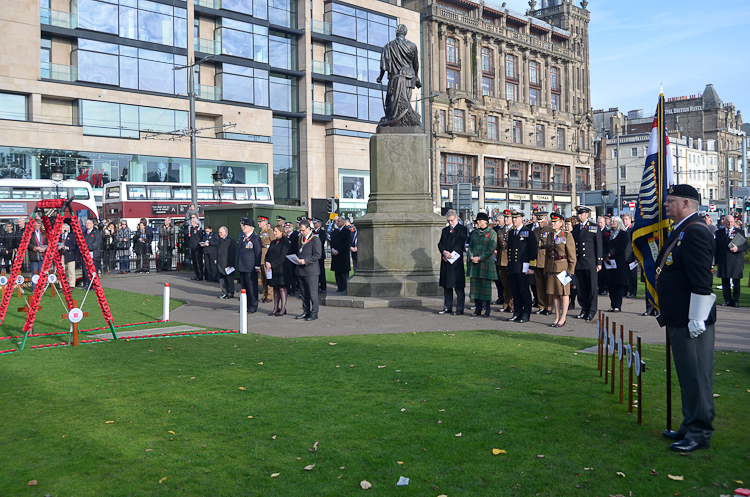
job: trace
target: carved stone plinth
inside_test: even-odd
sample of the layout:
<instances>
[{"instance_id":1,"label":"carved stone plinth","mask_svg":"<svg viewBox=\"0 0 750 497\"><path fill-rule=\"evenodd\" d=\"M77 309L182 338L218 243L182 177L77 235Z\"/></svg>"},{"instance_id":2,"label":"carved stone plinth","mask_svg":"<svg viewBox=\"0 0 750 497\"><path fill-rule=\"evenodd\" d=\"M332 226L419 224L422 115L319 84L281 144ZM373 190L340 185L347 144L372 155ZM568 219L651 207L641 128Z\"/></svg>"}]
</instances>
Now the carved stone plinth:
<instances>
[{"instance_id":1,"label":"carved stone plinth","mask_svg":"<svg viewBox=\"0 0 750 497\"><path fill-rule=\"evenodd\" d=\"M443 294L438 285L440 257L437 246L445 220L433 212L432 198L429 193L428 141L425 134L381 134L370 137L371 192L368 204L368 213L355 221L358 232L358 251L359 257L357 274L348 282L348 295L363 297L431 296Z\"/></svg>"}]
</instances>

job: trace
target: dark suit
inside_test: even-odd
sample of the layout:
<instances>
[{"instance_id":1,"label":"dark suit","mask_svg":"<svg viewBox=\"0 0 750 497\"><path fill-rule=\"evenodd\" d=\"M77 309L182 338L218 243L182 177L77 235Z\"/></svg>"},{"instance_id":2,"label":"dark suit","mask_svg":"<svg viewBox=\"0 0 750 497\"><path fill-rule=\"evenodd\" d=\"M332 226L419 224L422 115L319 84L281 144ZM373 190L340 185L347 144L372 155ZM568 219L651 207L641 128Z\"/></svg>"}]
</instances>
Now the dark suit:
<instances>
[{"instance_id":1,"label":"dark suit","mask_svg":"<svg viewBox=\"0 0 750 497\"><path fill-rule=\"evenodd\" d=\"M248 312L252 313L257 311L258 303L258 273L255 268L260 268L262 253L261 238L254 232L249 235L243 234L239 240L237 254L237 267L240 277L240 282L241 288L245 290L247 294L248 305Z\"/></svg>"},{"instance_id":2,"label":"dark suit","mask_svg":"<svg viewBox=\"0 0 750 497\"><path fill-rule=\"evenodd\" d=\"M660 324L666 325L681 391L683 418L679 431L687 439L707 446L714 430L712 424L715 413L712 387L716 312L715 306L705 323L707 330L695 338L690 338L688 327L691 294L711 295L713 278L711 273L714 240L707 226L697 214L693 214L671 233L663 245L656 262L657 268L664 262L663 268L657 276L656 289L659 302ZM678 243L667 253L668 248L676 236Z\"/></svg>"},{"instance_id":3,"label":"dark suit","mask_svg":"<svg viewBox=\"0 0 750 497\"><path fill-rule=\"evenodd\" d=\"M204 262L204 267L205 279L209 281L216 281L218 276L217 263L217 257L219 241L219 236L215 233L210 233L204 232L203 243L208 242L208 246L203 246Z\"/></svg>"},{"instance_id":4,"label":"dark suit","mask_svg":"<svg viewBox=\"0 0 750 497\"><path fill-rule=\"evenodd\" d=\"M235 272L227 275L226 271L227 267L235 267L236 253L236 244L234 240L231 236L227 235L224 239L220 239L217 251L217 257L216 262L220 280L220 286L223 294L233 298L235 288L234 278Z\"/></svg>"},{"instance_id":5,"label":"dark suit","mask_svg":"<svg viewBox=\"0 0 750 497\"><path fill-rule=\"evenodd\" d=\"M602 265L602 236L601 231L597 225L588 220L586 224L581 224L574 226L572 232L576 245L576 251L577 259L575 271L579 301L582 310L581 315L585 317L595 315L597 310L597 267Z\"/></svg>"},{"instance_id":6,"label":"dark suit","mask_svg":"<svg viewBox=\"0 0 750 497\"><path fill-rule=\"evenodd\" d=\"M203 263L203 250L200 244L204 239L204 231L200 228L191 226L189 229L189 236L188 245L191 251L191 260L195 275L196 280L202 280L204 276Z\"/></svg>"},{"instance_id":7,"label":"dark suit","mask_svg":"<svg viewBox=\"0 0 750 497\"><path fill-rule=\"evenodd\" d=\"M330 245L332 250L331 265L331 270L335 272L337 287L337 291L342 292L346 292L347 288L347 282L350 269L350 263L351 233L350 229L345 226L340 229L336 229L332 230L330 241ZM339 251L337 255L333 255L333 250Z\"/></svg>"},{"instance_id":8,"label":"dark suit","mask_svg":"<svg viewBox=\"0 0 750 497\"><path fill-rule=\"evenodd\" d=\"M310 316L317 316L319 307L318 282L320 267L318 262L322 256L322 245L318 237L311 233L307 239L301 233L299 240L299 247L297 251L298 258L304 260L306 264L295 267L299 281L300 295L302 300L303 314Z\"/></svg>"},{"instance_id":9,"label":"dark suit","mask_svg":"<svg viewBox=\"0 0 750 497\"><path fill-rule=\"evenodd\" d=\"M464 309L465 299L465 262L463 258L465 242L468 233L467 228L458 222L455 227L447 226L442 230L440 240L438 244L438 249L442 256L443 252L446 251L450 253L455 252L459 254L459 258L453 264L441 258L439 285L444 288L444 309L451 310L453 301L453 290L455 287L456 299L456 311L461 313Z\"/></svg>"},{"instance_id":10,"label":"dark suit","mask_svg":"<svg viewBox=\"0 0 750 497\"><path fill-rule=\"evenodd\" d=\"M508 269L509 281L514 301L514 316L529 318L532 307L532 299L529 284L529 280L523 269L524 263L529 263L537 258L538 245L531 224L518 229L514 227L510 228L507 237Z\"/></svg>"},{"instance_id":11,"label":"dark suit","mask_svg":"<svg viewBox=\"0 0 750 497\"><path fill-rule=\"evenodd\" d=\"M44 252L40 252L35 249L38 247L43 247L47 245L46 235L40 231L32 231L31 237L27 249L31 274L33 275L35 271L40 272L43 264L44 256ZM32 291L35 287L35 284L32 284Z\"/></svg>"},{"instance_id":12,"label":"dark suit","mask_svg":"<svg viewBox=\"0 0 750 497\"><path fill-rule=\"evenodd\" d=\"M326 292L327 288L327 285L325 269L325 261L326 257L325 246L326 241L328 241L328 235L324 227L316 229L312 232L320 239L321 243L321 257L319 260L320 271L319 280L319 292Z\"/></svg>"},{"instance_id":13,"label":"dark suit","mask_svg":"<svg viewBox=\"0 0 750 497\"><path fill-rule=\"evenodd\" d=\"M597 279L598 293L602 294L609 291L608 285L609 285L609 275L602 266L602 270L598 272ZM609 246L611 234L611 229L606 227L603 229L600 228L601 232L602 246L602 259L609 251Z\"/></svg>"},{"instance_id":14,"label":"dark suit","mask_svg":"<svg viewBox=\"0 0 750 497\"><path fill-rule=\"evenodd\" d=\"M300 234L298 231L294 231L289 235L287 237L290 243L288 254L294 253L295 255L297 253ZM298 282L298 278L296 270L290 266L291 278L291 282L288 288L288 294L293 296L297 290L299 286ZM290 261L289 263L291 266L292 264Z\"/></svg>"},{"instance_id":15,"label":"dark suit","mask_svg":"<svg viewBox=\"0 0 750 497\"><path fill-rule=\"evenodd\" d=\"M82 255L84 251L91 253L95 269L98 275L100 269L101 247L102 241L101 236L101 232L94 227L90 232L83 230L83 236L86 243L86 247L82 247L80 248ZM82 264L83 270L83 282L84 286L89 286L91 280L85 263Z\"/></svg>"},{"instance_id":16,"label":"dark suit","mask_svg":"<svg viewBox=\"0 0 750 497\"><path fill-rule=\"evenodd\" d=\"M748 250L748 241L738 245L738 252L734 253L729 250L729 245L733 240L737 234L745 236L745 232L740 228L735 228L728 232L726 228L721 228L716 231L715 236L714 250L715 256L715 263L717 267L717 277L722 279L722 291L725 302L732 304L739 301L741 285L740 281L743 276L744 258L744 252ZM732 283L734 287L732 290Z\"/></svg>"},{"instance_id":17,"label":"dark suit","mask_svg":"<svg viewBox=\"0 0 750 497\"><path fill-rule=\"evenodd\" d=\"M628 262L632 254L632 246L629 232L621 229L617 234L616 238L612 239L613 232L609 230L607 254L610 261L614 261L617 267L613 269L603 269L600 273L606 273L607 284L612 308L621 309L623 297L628 284L629 269Z\"/></svg>"},{"instance_id":18,"label":"dark suit","mask_svg":"<svg viewBox=\"0 0 750 497\"><path fill-rule=\"evenodd\" d=\"M60 235L59 243L63 244L63 247L60 251L66 271L66 277L68 284L72 289L75 285L75 264L78 254L78 247L74 233L67 232Z\"/></svg>"}]
</instances>

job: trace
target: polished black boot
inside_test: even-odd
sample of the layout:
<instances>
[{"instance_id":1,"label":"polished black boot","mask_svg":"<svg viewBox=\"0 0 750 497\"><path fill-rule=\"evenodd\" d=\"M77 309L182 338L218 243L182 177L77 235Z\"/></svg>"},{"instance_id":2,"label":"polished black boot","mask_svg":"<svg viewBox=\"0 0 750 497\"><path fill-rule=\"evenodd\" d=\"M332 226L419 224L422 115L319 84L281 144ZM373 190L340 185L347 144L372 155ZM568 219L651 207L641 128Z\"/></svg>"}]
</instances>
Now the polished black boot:
<instances>
[{"instance_id":1,"label":"polished black boot","mask_svg":"<svg viewBox=\"0 0 750 497\"><path fill-rule=\"evenodd\" d=\"M474 311L471 316L477 316L481 315L483 306L483 301L479 300L475 300L474 302L475 304Z\"/></svg>"},{"instance_id":2,"label":"polished black boot","mask_svg":"<svg viewBox=\"0 0 750 497\"><path fill-rule=\"evenodd\" d=\"M490 302L488 299L487 301L483 301L485 313L484 311L484 317L489 317L491 312L490 303Z\"/></svg>"}]
</instances>

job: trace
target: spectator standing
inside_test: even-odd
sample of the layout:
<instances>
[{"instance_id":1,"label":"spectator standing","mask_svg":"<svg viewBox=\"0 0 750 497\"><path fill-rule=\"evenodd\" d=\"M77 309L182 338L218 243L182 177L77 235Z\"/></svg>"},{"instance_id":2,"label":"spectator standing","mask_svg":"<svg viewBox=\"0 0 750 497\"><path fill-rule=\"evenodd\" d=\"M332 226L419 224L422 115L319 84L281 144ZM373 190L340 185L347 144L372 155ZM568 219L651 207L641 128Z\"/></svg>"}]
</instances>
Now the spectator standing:
<instances>
[{"instance_id":1,"label":"spectator standing","mask_svg":"<svg viewBox=\"0 0 750 497\"><path fill-rule=\"evenodd\" d=\"M75 288L76 277L75 276L75 268L78 252L78 246L75 237L70 232L70 225L66 221L62 226L60 238L58 245L59 250L62 257L66 272L67 280L70 288Z\"/></svg>"},{"instance_id":2,"label":"spectator standing","mask_svg":"<svg viewBox=\"0 0 750 497\"><path fill-rule=\"evenodd\" d=\"M230 299L234 297L235 285L234 278L235 274L236 244L233 238L228 235L228 229L223 225L219 230L219 234L220 242L217 253L217 270L219 274L220 282L222 293L218 298L223 299Z\"/></svg>"},{"instance_id":3,"label":"spectator standing","mask_svg":"<svg viewBox=\"0 0 750 497\"><path fill-rule=\"evenodd\" d=\"M602 245L602 254L608 253L608 247L610 234L609 219L603 216L597 217L597 224L601 233ZM608 275L607 271L600 271L598 274L598 295L607 295L608 291L608 281L607 279Z\"/></svg>"},{"instance_id":4,"label":"spectator standing","mask_svg":"<svg viewBox=\"0 0 750 497\"><path fill-rule=\"evenodd\" d=\"M0 258L2 258L2 264L1 268L4 268L9 275L12 269L14 248L15 248L15 234L13 228L13 223L9 221L5 226L5 230L0 237Z\"/></svg>"},{"instance_id":5,"label":"spectator standing","mask_svg":"<svg viewBox=\"0 0 750 497\"><path fill-rule=\"evenodd\" d=\"M121 220L115 237L118 255L120 263L120 270L118 274L129 273L130 271L129 258L132 236L131 230L129 229L125 220Z\"/></svg>"},{"instance_id":6,"label":"spectator standing","mask_svg":"<svg viewBox=\"0 0 750 497\"><path fill-rule=\"evenodd\" d=\"M438 244L438 249L441 254L441 259L439 285L444 288L444 307L438 314L447 314L452 312L453 294L455 288L456 300L456 309L453 315L460 315L464 314L465 296L465 273L464 246L467 235L467 229L459 223L456 210L447 210L446 217L448 224L442 231L440 240ZM449 262L453 252L459 255L457 261Z\"/></svg>"},{"instance_id":7,"label":"spectator standing","mask_svg":"<svg viewBox=\"0 0 750 497\"><path fill-rule=\"evenodd\" d=\"M717 277L722 279L722 291L725 302L720 305L725 306L739 307L739 300L741 288L740 280L743 276L744 258L744 252L750 248L744 232L741 228L736 228L734 218L730 213L724 217L724 227L716 231L714 246L715 261L717 268ZM734 242L737 236L741 236L742 241Z\"/></svg>"},{"instance_id":8,"label":"spectator standing","mask_svg":"<svg viewBox=\"0 0 750 497\"><path fill-rule=\"evenodd\" d=\"M330 240L331 250L331 270L335 273L337 288L337 293L346 293L348 277L350 270L351 231L345 227L345 222L342 216L335 217L336 228L332 231Z\"/></svg>"},{"instance_id":9,"label":"spectator standing","mask_svg":"<svg viewBox=\"0 0 750 497\"><path fill-rule=\"evenodd\" d=\"M200 227L200 223L195 216L191 221L189 232L189 239L188 243L191 254L191 260L195 276L190 279L193 280L202 281L204 277L203 258L203 252L201 244L204 237L204 232Z\"/></svg>"},{"instance_id":10,"label":"spectator standing","mask_svg":"<svg viewBox=\"0 0 750 497\"><path fill-rule=\"evenodd\" d=\"M291 274L289 262L286 256L289 254L290 242L285 235L283 226L277 225L273 227L273 233L274 237L271 242L265 257L265 271L271 271L271 275L268 279L268 285L273 289L273 300L274 308L271 315L279 317L286 314L286 308L288 288L291 283Z\"/></svg>"},{"instance_id":11,"label":"spectator standing","mask_svg":"<svg viewBox=\"0 0 750 497\"><path fill-rule=\"evenodd\" d=\"M196 204L192 203L191 203L185 215L185 221L186 223L190 223L192 222L192 218L194 215L197 219L199 216L199 211L197 208Z\"/></svg>"},{"instance_id":12,"label":"spectator standing","mask_svg":"<svg viewBox=\"0 0 750 497\"><path fill-rule=\"evenodd\" d=\"M631 247L631 254L627 261L628 265L628 280L626 296L628 298L636 298L637 290L637 276L638 268L636 263L631 270L630 265L636 262L637 260ZM632 219L631 215L626 213L622 215L623 227L624 230L628 231L629 235L632 241Z\"/></svg>"},{"instance_id":13,"label":"spectator standing","mask_svg":"<svg viewBox=\"0 0 750 497\"><path fill-rule=\"evenodd\" d=\"M159 239L160 269L162 271L172 271L172 256L175 245L175 228L170 217L166 217L163 225L159 229Z\"/></svg>"},{"instance_id":14,"label":"spectator standing","mask_svg":"<svg viewBox=\"0 0 750 497\"><path fill-rule=\"evenodd\" d=\"M489 216L484 212L480 212L477 216L477 228L471 232L467 254L468 264L468 271L470 279L470 298L474 300L475 306L473 316L480 316L484 309L484 317L489 317L492 292L492 281L497 278L497 271L493 257L497 244L497 234L489 226Z\"/></svg>"},{"instance_id":15,"label":"spectator standing","mask_svg":"<svg viewBox=\"0 0 750 497\"><path fill-rule=\"evenodd\" d=\"M116 247L115 249L116 231L114 224L110 221L106 221L102 231L102 241L103 259L104 267L109 274L116 269Z\"/></svg>"},{"instance_id":16,"label":"spectator standing","mask_svg":"<svg viewBox=\"0 0 750 497\"><path fill-rule=\"evenodd\" d=\"M318 320L319 302L318 281L319 272L320 268L318 262L321 256L322 248L319 237L314 236L308 220L302 220L300 223L300 232L299 247L297 253L299 260L299 264L296 268L298 275L299 284L302 303L303 313L295 317L295 319L303 319L306 321Z\"/></svg>"},{"instance_id":17,"label":"spectator standing","mask_svg":"<svg viewBox=\"0 0 750 497\"><path fill-rule=\"evenodd\" d=\"M265 267L265 260L266 254L275 235L269 226L269 219L264 216L258 216L258 236L260 237L262 246L261 267ZM260 274L263 291L260 301L262 303L269 303L269 284L268 284L265 271L261 271Z\"/></svg>"},{"instance_id":18,"label":"spectator standing","mask_svg":"<svg viewBox=\"0 0 750 497\"><path fill-rule=\"evenodd\" d=\"M325 245L328 240L328 234L326 229L322 228L322 223L320 219L314 219L313 222L314 228L313 233L320 238L322 250L321 257L319 260L320 271L319 278L319 293L327 293L327 284L325 270L325 264L326 254Z\"/></svg>"},{"instance_id":19,"label":"spectator standing","mask_svg":"<svg viewBox=\"0 0 750 497\"><path fill-rule=\"evenodd\" d=\"M204 256L204 272L205 280L215 282L219 281L218 280L217 257L218 253L219 237L213 231L211 226L206 226L204 230L204 241L201 243Z\"/></svg>"},{"instance_id":20,"label":"spectator standing","mask_svg":"<svg viewBox=\"0 0 750 497\"><path fill-rule=\"evenodd\" d=\"M628 275L629 271L628 262L632 254L632 248L630 234L627 230L623 229L623 221L619 216L615 216L611 219L608 240L608 249L604 257L611 307L609 312L621 312L623 295L628 283ZM611 268L606 268L608 262Z\"/></svg>"},{"instance_id":21,"label":"spectator standing","mask_svg":"<svg viewBox=\"0 0 750 497\"><path fill-rule=\"evenodd\" d=\"M43 231L41 218L37 217L34 222L34 230L28 245L27 251L30 264L30 271L32 276L41 270L47 248L47 238ZM32 283L32 292L36 285Z\"/></svg>"},{"instance_id":22,"label":"spectator standing","mask_svg":"<svg viewBox=\"0 0 750 497\"><path fill-rule=\"evenodd\" d=\"M718 228L714 225L712 224L712 220L711 215L707 213L703 217L706 224L711 232L711 233L715 235Z\"/></svg>"},{"instance_id":23,"label":"spectator standing","mask_svg":"<svg viewBox=\"0 0 750 497\"><path fill-rule=\"evenodd\" d=\"M145 223L141 221L138 226L133 238L133 250L137 260L136 265L137 268L136 273L150 273L150 260L152 236L149 232Z\"/></svg>"},{"instance_id":24,"label":"spectator standing","mask_svg":"<svg viewBox=\"0 0 750 497\"><path fill-rule=\"evenodd\" d=\"M262 253L262 246L260 238L254 231L255 223L253 219L245 218L241 218L243 233L238 243L237 268L239 272L241 288L245 290L247 295L247 312L251 314L257 312L258 302L258 274L260 270L260 266Z\"/></svg>"},{"instance_id":25,"label":"spectator standing","mask_svg":"<svg viewBox=\"0 0 750 497\"><path fill-rule=\"evenodd\" d=\"M298 249L299 236L299 232L294 230L294 226L290 221L284 224L284 230L288 240L290 241L289 253L293 253L296 254ZM299 287L297 273L292 266L292 262L289 262L289 271L291 275L291 281L288 290L288 296L295 296L298 288Z\"/></svg>"},{"instance_id":26,"label":"spectator standing","mask_svg":"<svg viewBox=\"0 0 750 497\"><path fill-rule=\"evenodd\" d=\"M101 265L100 265L102 249L102 243L101 232L94 226L94 222L90 219L86 219L86 229L83 234L86 243L86 247L79 247L79 251L88 250L90 256L93 260L93 262L96 273L97 274L92 276L95 277L100 273ZM83 286L87 287L91 284L92 278L85 264L83 264Z\"/></svg>"},{"instance_id":27,"label":"spectator standing","mask_svg":"<svg viewBox=\"0 0 750 497\"><path fill-rule=\"evenodd\" d=\"M350 249L351 253L352 265L353 272L352 275L356 274L358 262L358 233L356 227L351 223L351 218L347 218L345 222L346 226L351 232L351 245Z\"/></svg>"},{"instance_id":28,"label":"spectator standing","mask_svg":"<svg viewBox=\"0 0 750 497\"><path fill-rule=\"evenodd\" d=\"M22 217L17 220L17 228L15 234L15 240L14 247L17 253L20 246L21 240L23 236L27 222L26 218ZM28 251L24 255L24 261L22 264L22 272L28 269L30 264L29 260Z\"/></svg>"}]
</instances>

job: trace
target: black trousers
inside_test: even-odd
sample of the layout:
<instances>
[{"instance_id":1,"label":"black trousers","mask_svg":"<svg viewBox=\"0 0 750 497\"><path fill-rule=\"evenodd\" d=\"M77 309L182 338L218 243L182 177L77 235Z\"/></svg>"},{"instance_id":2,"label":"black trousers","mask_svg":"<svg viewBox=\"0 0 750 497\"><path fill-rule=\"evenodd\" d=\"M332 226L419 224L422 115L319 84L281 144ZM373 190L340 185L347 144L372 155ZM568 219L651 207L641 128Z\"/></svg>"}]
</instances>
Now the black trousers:
<instances>
[{"instance_id":1,"label":"black trousers","mask_svg":"<svg viewBox=\"0 0 750 497\"><path fill-rule=\"evenodd\" d=\"M729 278L722 278L722 291L724 299L727 302L735 301L736 303L740 297L740 291L741 287L740 283L741 279L731 279L731 283L735 284L733 289L732 289Z\"/></svg>"},{"instance_id":2,"label":"black trousers","mask_svg":"<svg viewBox=\"0 0 750 497\"><path fill-rule=\"evenodd\" d=\"M532 300L529 282L528 275L522 273L520 274L509 274L509 280L511 288L511 292L514 300L514 316L530 315L532 308Z\"/></svg>"},{"instance_id":3,"label":"black trousers","mask_svg":"<svg viewBox=\"0 0 750 497\"><path fill-rule=\"evenodd\" d=\"M195 249L191 249L191 260L194 271L197 279L203 279L204 272L203 269L203 252L200 247Z\"/></svg>"},{"instance_id":4,"label":"black trousers","mask_svg":"<svg viewBox=\"0 0 750 497\"><path fill-rule=\"evenodd\" d=\"M597 278L598 292L608 291L608 282L607 273L602 266L602 270L597 273Z\"/></svg>"},{"instance_id":5,"label":"black trousers","mask_svg":"<svg viewBox=\"0 0 750 497\"><path fill-rule=\"evenodd\" d=\"M496 266L496 269L498 277L494 282L496 287L498 298L498 299L502 301L503 300L504 288L502 280L500 273L500 269L499 266Z\"/></svg>"},{"instance_id":6,"label":"black trousers","mask_svg":"<svg viewBox=\"0 0 750 497\"><path fill-rule=\"evenodd\" d=\"M623 285L609 285L609 295L612 308L622 309L622 304L624 291L626 287Z\"/></svg>"},{"instance_id":7,"label":"black trousers","mask_svg":"<svg viewBox=\"0 0 750 497\"><path fill-rule=\"evenodd\" d=\"M456 311L463 312L464 308L465 300L465 290L463 287L457 288L459 287L455 288L456 298ZM449 288L444 288L444 309L452 310L453 294L454 288L447 287Z\"/></svg>"},{"instance_id":8,"label":"black trousers","mask_svg":"<svg viewBox=\"0 0 750 497\"><path fill-rule=\"evenodd\" d=\"M593 270L576 270L575 274L577 278L578 298L582 311L587 314L592 313L596 313L597 309L597 277L598 273L595 269Z\"/></svg>"},{"instance_id":9,"label":"black trousers","mask_svg":"<svg viewBox=\"0 0 750 497\"><path fill-rule=\"evenodd\" d=\"M258 274L255 270L250 272L239 272L241 289L245 290L247 295L247 305L248 311L256 312L258 305Z\"/></svg>"},{"instance_id":10,"label":"black trousers","mask_svg":"<svg viewBox=\"0 0 750 497\"><path fill-rule=\"evenodd\" d=\"M220 282L220 286L221 290L224 295L233 296L235 292L235 288L234 273L229 275L225 275L219 274Z\"/></svg>"},{"instance_id":11,"label":"black trousers","mask_svg":"<svg viewBox=\"0 0 750 497\"><path fill-rule=\"evenodd\" d=\"M90 279L86 265L82 261L83 279L83 284L87 287L90 283ZM93 263L97 274L101 272L101 263L98 258L94 258ZM41 261L40 263L40 270L41 268ZM33 267L32 270L33 273Z\"/></svg>"},{"instance_id":12,"label":"black trousers","mask_svg":"<svg viewBox=\"0 0 750 497\"><path fill-rule=\"evenodd\" d=\"M320 273L318 283L320 291L327 291L327 285L325 267L325 259L321 258L319 261Z\"/></svg>"},{"instance_id":13,"label":"black trousers","mask_svg":"<svg viewBox=\"0 0 750 497\"><path fill-rule=\"evenodd\" d=\"M207 281L215 281L218 275L218 270L216 258L218 256L215 254L208 254L204 253L204 276Z\"/></svg>"},{"instance_id":14,"label":"black trousers","mask_svg":"<svg viewBox=\"0 0 750 497\"><path fill-rule=\"evenodd\" d=\"M302 301L302 305L303 313L307 315L318 315L319 306L318 276L298 276L300 294Z\"/></svg>"},{"instance_id":15,"label":"black trousers","mask_svg":"<svg viewBox=\"0 0 750 497\"><path fill-rule=\"evenodd\" d=\"M338 291L346 291L347 289L348 272L341 272L337 271L335 274L337 287Z\"/></svg>"}]
</instances>

